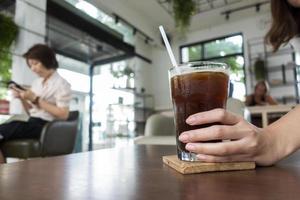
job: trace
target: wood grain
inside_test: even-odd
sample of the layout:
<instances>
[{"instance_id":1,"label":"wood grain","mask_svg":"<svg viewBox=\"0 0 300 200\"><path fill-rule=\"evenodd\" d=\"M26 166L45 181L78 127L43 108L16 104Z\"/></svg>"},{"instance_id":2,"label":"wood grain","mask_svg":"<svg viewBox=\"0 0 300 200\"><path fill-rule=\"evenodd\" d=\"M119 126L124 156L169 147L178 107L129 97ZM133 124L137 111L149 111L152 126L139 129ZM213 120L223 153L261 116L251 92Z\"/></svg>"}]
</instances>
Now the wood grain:
<instances>
[{"instance_id":1,"label":"wood grain","mask_svg":"<svg viewBox=\"0 0 300 200\"><path fill-rule=\"evenodd\" d=\"M254 170L229 171L220 173L202 173L186 175L177 172L162 162L162 156L176 154L176 147L163 145L137 145L121 148L115 148L48 158L27 160L20 162L0 165L0 200L103 200L162 200L166 199L177 200L245 200L300 200L300 151L295 153L287 159L271 167L258 167Z\"/></svg>"},{"instance_id":2,"label":"wood grain","mask_svg":"<svg viewBox=\"0 0 300 200\"><path fill-rule=\"evenodd\" d=\"M242 170L246 170L255 169L255 162L240 162L220 163L214 163L194 162L190 162L182 161L177 158L177 155L172 155L168 156L163 156L163 162L177 171L183 174L191 174L207 172L225 171Z\"/></svg>"}]
</instances>

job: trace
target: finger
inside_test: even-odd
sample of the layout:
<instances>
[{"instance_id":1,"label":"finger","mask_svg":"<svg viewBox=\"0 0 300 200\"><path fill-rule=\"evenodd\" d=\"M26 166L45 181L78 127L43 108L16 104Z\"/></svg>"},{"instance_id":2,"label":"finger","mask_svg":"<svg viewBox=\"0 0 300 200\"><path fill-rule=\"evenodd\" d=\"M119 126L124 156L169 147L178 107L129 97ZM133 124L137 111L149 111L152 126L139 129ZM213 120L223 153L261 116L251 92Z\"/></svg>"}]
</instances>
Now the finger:
<instances>
[{"instance_id":1,"label":"finger","mask_svg":"<svg viewBox=\"0 0 300 200\"><path fill-rule=\"evenodd\" d=\"M247 132L237 128L237 126L216 125L210 127L199 129L184 132L179 136L179 140L185 143L192 142L199 142L204 141L219 140L240 139L246 136Z\"/></svg>"},{"instance_id":2,"label":"finger","mask_svg":"<svg viewBox=\"0 0 300 200\"><path fill-rule=\"evenodd\" d=\"M18 88L14 86L10 87L15 91L19 93L23 91Z\"/></svg>"},{"instance_id":3,"label":"finger","mask_svg":"<svg viewBox=\"0 0 300 200\"><path fill-rule=\"evenodd\" d=\"M227 156L231 155L244 154L246 153L245 144L239 140L234 141L219 142L213 143L187 143L186 148L186 150L190 151L197 154L203 154L217 156Z\"/></svg>"},{"instance_id":4,"label":"finger","mask_svg":"<svg viewBox=\"0 0 300 200\"><path fill-rule=\"evenodd\" d=\"M220 163L225 162L245 162L254 161L254 158L250 158L249 156L244 154L228 156L215 156L211 155L197 154L196 156L199 161L206 162L216 162Z\"/></svg>"},{"instance_id":5,"label":"finger","mask_svg":"<svg viewBox=\"0 0 300 200\"><path fill-rule=\"evenodd\" d=\"M15 86L12 84L11 84L7 87L10 89L15 90Z\"/></svg>"},{"instance_id":6,"label":"finger","mask_svg":"<svg viewBox=\"0 0 300 200\"><path fill-rule=\"evenodd\" d=\"M191 125L196 125L207 124L212 123L219 122L223 124L232 125L238 123L241 119L241 117L227 111L223 109L217 108L219 109L214 109L209 111L203 112L202 112L189 116L185 122Z\"/></svg>"},{"instance_id":7,"label":"finger","mask_svg":"<svg viewBox=\"0 0 300 200\"><path fill-rule=\"evenodd\" d=\"M24 93L19 93L19 95L21 99L25 99L25 97Z\"/></svg>"}]
</instances>

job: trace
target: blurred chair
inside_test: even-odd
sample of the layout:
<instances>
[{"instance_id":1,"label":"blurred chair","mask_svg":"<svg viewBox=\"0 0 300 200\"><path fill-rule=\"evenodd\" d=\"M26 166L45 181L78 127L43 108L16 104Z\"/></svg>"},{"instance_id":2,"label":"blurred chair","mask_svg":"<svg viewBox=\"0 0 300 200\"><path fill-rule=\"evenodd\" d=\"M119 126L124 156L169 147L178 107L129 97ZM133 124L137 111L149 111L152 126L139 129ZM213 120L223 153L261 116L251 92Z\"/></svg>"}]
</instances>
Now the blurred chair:
<instances>
[{"instance_id":1,"label":"blurred chair","mask_svg":"<svg viewBox=\"0 0 300 200\"><path fill-rule=\"evenodd\" d=\"M173 112L171 116L170 116L163 114L154 114L149 117L146 122L145 131L145 136L166 136L175 135L174 117Z\"/></svg>"},{"instance_id":2,"label":"blurred chair","mask_svg":"<svg viewBox=\"0 0 300 200\"><path fill-rule=\"evenodd\" d=\"M250 122L251 118L250 113L246 106L245 107L245 103L238 99L232 98L228 98L227 102L226 109L231 112L244 117L244 119L245 119Z\"/></svg>"},{"instance_id":3,"label":"blurred chair","mask_svg":"<svg viewBox=\"0 0 300 200\"><path fill-rule=\"evenodd\" d=\"M44 127L42 131L41 135L39 139L20 139L8 141L3 143L1 147L2 152L5 157L12 157L25 159L33 157L43 157L60 155L72 153L74 148L77 132L79 113L78 111L70 111L69 116L67 120L57 120L47 123Z\"/></svg>"},{"instance_id":4,"label":"blurred chair","mask_svg":"<svg viewBox=\"0 0 300 200\"><path fill-rule=\"evenodd\" d=\"M145 134L144 136L140 136L136 138L135 137L134 143L137 144L144 144L167 145L175 145L176 143L175 130L174 119L174 115L172 111L171 114L162 114L160 113L151 115L146 121ZM227 110L238 115L242 116L246 119L248 120L250 119L250 115L246 108L244 103L241 101L237 99L232 98L228 98L227 103Z\"/></svg>"},{"instance_id":5,"label":"blurred chair","mask_svg":"<svg viewBox=\"0 0 300 200\"><path fill-rule=\"evenodd\" d=\"M154 114L149 117L146 122L145 132L145 136L140 136L136 138L135 137L134 143L137 144L148 144L169 145L174 145L176 144L175 137L175 133L174 116L172 115L170 116L158 113L159 114Z\"/></svg>"}]
</instances>

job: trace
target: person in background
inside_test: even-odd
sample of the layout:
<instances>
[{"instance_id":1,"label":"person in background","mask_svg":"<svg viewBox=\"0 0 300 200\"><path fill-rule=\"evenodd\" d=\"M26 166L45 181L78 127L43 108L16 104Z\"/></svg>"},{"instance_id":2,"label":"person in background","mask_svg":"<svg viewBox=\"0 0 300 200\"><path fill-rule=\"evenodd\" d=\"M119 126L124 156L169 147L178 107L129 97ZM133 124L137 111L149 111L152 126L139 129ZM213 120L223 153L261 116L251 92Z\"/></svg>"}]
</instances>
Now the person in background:
<instances>
[{"instance_id":1,"label":"person in background","mask_svg":"<svg viewBox=\"0 0 300 200\"><path fill-rule=\"evenodd\" d=\"M223 109L216 109L205 112L197 113L188 117L185 122L192 126L205 124L216 123L220 124L201 129L197 129L181 133L178 139L186 144L186 149L197 154L199 160L205 162L222 162L245 161L255 161L257 165L268 166L273 164L291 154L300 148L300 136L299 132L300 128L300 106L296 106L295 108L281 118L265 128L259 128L248 122L243 118L227 111ZM266 36L266 41L272 45L275 52L283 44L285 44L295 37L299 37L300 33L300 0L271 0L272 24L270 29ZM212 140L227 140L226 142L210 143L203 143Z\"/></svg>"},{"instance_id":2,"label":"person in background","mask_svg":"<svg viewBox=\"0 0 300 200\"><path fill-rule=\"evenodd\" d=\"M27 64L31 71L32 71L40 77L32 82L31 89L22 89L15 84L11 84L10 88L12 89L14 97L19 98L26 112L30 117L28 121L14 121L0 125L0 143L3 142L15 139L32 138L39 138L44 125L49 122L55 119L67 119L69 114L69 105L71 98L71 91L70 84L57 73L58 63L53 50L44 44L36 44L27 51L23 56L26 60ZM5 160L0 149L0 163L4 163Z\"/></svg>"},{"instance_id":3,"label":"person in background","mask_svg":"<svg viewBox=\"0 0 300 200\"><path fill-rule=\"evenodd\" d=\"M261 81L260 81L255 85L254 92L253 94L247 96L246 99L246 103L245 101L246 106L255 106L260 105L258 106L269 105L276 105L277 103L269 94L269 86L267 82L263 80Z\"/></svg>"}]
</instances>

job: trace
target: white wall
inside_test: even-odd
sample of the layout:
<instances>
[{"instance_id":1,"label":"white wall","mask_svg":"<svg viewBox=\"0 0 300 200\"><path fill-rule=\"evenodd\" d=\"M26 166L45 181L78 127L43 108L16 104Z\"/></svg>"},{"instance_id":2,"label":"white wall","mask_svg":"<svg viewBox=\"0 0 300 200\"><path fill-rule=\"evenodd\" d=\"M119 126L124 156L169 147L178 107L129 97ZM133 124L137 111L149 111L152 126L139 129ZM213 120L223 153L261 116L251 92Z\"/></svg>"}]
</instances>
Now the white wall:
<instances>
[{"instance_id":1,"label":"white wall","mask_svg":"<svg viewBox=\"0 0 300 200\"><path fill-rule=\"evenodd\" d=\"M26 85L30 85L32 81L37 77L27 66L25 60L22 56L33 44L40 43L44 43L45 39L46 27L46 14L45 16L46 8L46 0L35 1L33 0L17 0L16 4L15 19L16 24L19 26L19 34L17 39L16 44L12 49L14 53L13 59L12 70L12 79L18 83ZM10 104L10 113L15 114L19 114L24 112L19 100L17 99L13 99Z\"/></svg>"},{"instance_id":2,"label":"white wall","mask_svg":"<svg viewBox=\"0 0 300 200\"><path fill-rule=\"evenodd\" d=\"M232 21L230 20L218 25L213 24L209 27L202 30L198 30L191 32L186 35L185 39L175 39L172 46L175 52L178 62L179 60L179 46L186 44L202 41L241 32L243 33L245 46L244 48L245 52L246 70L247 74L249 73L247 68L248 62L247 40L253 38L259 37L263 37L267 31L270 25L270 15L267 13L263 13L247 18L243 18L240 20L236 20ZM153 54L154 62L152 66L154 70L152 75L157 80L153 82L154 93L157 98L156 103L156 109L166 109L171 108L171 104L169 92L168 77L167 68L171 65L168 57L165 50L161 48L157 48L153 50ZM247 89L251 91L249 83L247 83L248 88Z\"/></svg>"},{"instance_id":3,"label":"white wall","mask_svg":"<svg viewBox=\"0 0 300 200\"><path fill-rule=\"evenodd\" d=\"M145 88L145 93L149 94L153 94L153 86L152 84L153 80L151 74L152 68L152 64L149 63L140 58L136 57L135 57L133 62L135 66L135 87L137 88L137 92L141 92L141 88ZM135 37L135 51L142 56L153 61L152 50L152 46L148 44L146 44L144 40L140 37Z\"/></svg>"},{"instance_id":4,"label":"white wall","mask_svg":"<svg viewBox=\"0 0 300 200\"><path fill-rule=\"evenodd\" d=\"M171 108L172 104L171 102L170 95L169 86L168 71L171 66L171 61L170 63L169 57L165 49L157 49L153 51L153 55L152 76L152 80L153 80L152 84L153 92L155 99L155 108L158 110L163 109L167 109Z\"/></svg>"}]
</instances>

